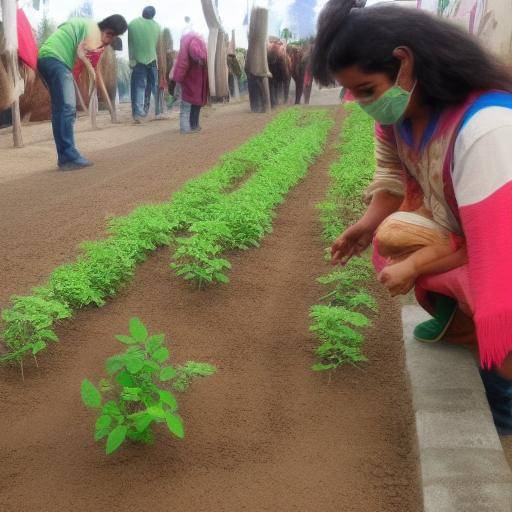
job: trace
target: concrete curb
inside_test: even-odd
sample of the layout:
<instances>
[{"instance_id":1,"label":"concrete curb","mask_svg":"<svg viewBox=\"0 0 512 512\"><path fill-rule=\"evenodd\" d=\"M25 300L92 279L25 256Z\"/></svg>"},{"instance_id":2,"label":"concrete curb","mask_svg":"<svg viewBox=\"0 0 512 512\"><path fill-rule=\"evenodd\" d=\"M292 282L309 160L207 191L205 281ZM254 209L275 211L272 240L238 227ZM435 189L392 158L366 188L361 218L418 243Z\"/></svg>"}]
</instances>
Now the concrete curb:
<instances>
[{"instance_id":1,"label":"concrete curb","mask_svg":"<svg viewBox=\"0 0 512 512\"><path fill-rule=\"evenodd\" d=\"M419 306L403 306L402 315L407 368L411 384L419 447L425 512L512 512L512 475L495 428L475 361L469 352L463 348L444 344L425 344L416 342L412 335L414 326L430 317Z\"/></svg>"}]
</instances>

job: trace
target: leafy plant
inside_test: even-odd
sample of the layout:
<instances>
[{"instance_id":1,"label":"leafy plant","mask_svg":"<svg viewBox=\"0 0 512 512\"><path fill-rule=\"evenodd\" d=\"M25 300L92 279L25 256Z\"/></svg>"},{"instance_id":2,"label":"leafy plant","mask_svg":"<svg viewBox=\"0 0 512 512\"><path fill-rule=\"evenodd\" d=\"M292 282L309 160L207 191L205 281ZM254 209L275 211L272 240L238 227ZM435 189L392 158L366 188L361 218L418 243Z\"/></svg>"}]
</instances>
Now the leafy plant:
<instances>
[{"instance_id":1,"label":"leafy plant","mask_svg":"<svg viewBox=\"0 0 512 512\"><path fill-rule=\"evenodd\" d=\"M107 379L101 380L98 387L86 379L82 382L81 391L82 400L86 406L97 411L98 415L95 425L94 440L99 441L106 438L106 453L110 454L117 450L126 439L142 443L152 443L154 439L153 425L164 423L171 434L181 439L185 434L183 423L178 413L178 401L173 391L185 392L194 378L212 375L216 370L214 366L203 363L188 362L182 366L174 366L168 363L170 355L163 334L149 335L146 326L137 318L132 318L129 323L129 335L119 335L115 338L128 347L124 353L110 357L106 362Z\"/></svg>"},{"instance_id":2,"label":"leafy plant","mask_svg":"<svg viewBox=\"0 0 512 512\"><path fill-rule=\"evenodd\" d=\"M195 257L201 237L210 229L207 244L221 245L223 252L227 247L244 248L254 245L271 227L272 212L266 211L259 216L260 202L253 200L250 208L243 205L243 197L237 195L239 181L260 171L289 145L289 137L302 129L307 122L316 123L319 117L326 114L304 113L298 109L290 109L275 117L262 132L250 139L237 149L222 156L219 164L210 171L190 181L172 196L171 201L160 204L142 206L125 216L111 219L108 226L108 237L103 240L81 244L80 253L75 262L56 268L45 284L33 290L31 296L11 298L12 307L2 311L3 331L1 335L8 351L0 357L0 365L15 362L21 365L26 356L35 355L46 348L49 342L58 340L54 327L56 323L72 316L74 310L91 305L100 307L131 279L137 264L145 260L150 252L161 246L176 244L176 252L182 259L178 264L184 278L192 272L200 284L215 281L226 282L227 261L211 253L203 263ZM189 243L175 236L186 231L198 240ZM221 224L230 230L228 235L219 231ZM223 205L227 197L232 197L229 209ZM215 226L216 216L223 212L222 221ZM245 223L244 215L254 220ZM206 229L204 222L210 223Z\"/></svg>"},{"instance_id":3,"label":"leafy plant","mask_svg":"<svg viewBox=\"0 0 512 512\"><path fill-rule=\"evenodd\" d=\"M310 316L314 321L310 328L323 343L315 350L322 362L313 366L314 371L332 370L346 363L356 364L367 360L361 352L361 346L365 338L351 327L367 327L372 324L367 317L359 313L347 310L341 307L317 305L311 308Z\"/></svg>"},{"instance_id":4,"label":"leafy plant","mask_svg":"<svg viewBox=\"0 0 512 512\"><path fill-rule=\"evenodd\" d=\"M360 258L353 258L346 266L337 268L326 275L320 277L317 281L329 290L319 301L324 304L311 307L311 317L313 321L310 329L322 343L315 352L320 361L311 368L315 371L319 372L333 370L344 364L357 364L367 360L362 352L364 340L361 330L372 324L365 315L375 312L378 308L376 300L367 291L367 284L373 275L373 268L367 256ZM348 106L349 114L342 133L343 141L340 147L341 158L330 167L330 184L325 200L317 205L323 227L323 237L330 244L350 224L357 220L364 211L363 193L372 178L375 165L373 142L373 123L358 107ZM328 250L327 259L331 258Z\"/></svg>"},{"instance_id":5,"label":"leafy plant","mask_svg":"<svg viewBox=\"0 0 512 512\"><path fill-rule=\"evenodd\" d=\"M219 194L208 206L196 210L196 221L188 227L189 236L181 237L176 239L177 248L173 255L173 262L170 267L175 270L177 275L197 282L199 287L214 282L225 283L229 281L226 272L230 267L228 260L219 256L235 249L244 250L258 245L260 240L271 230L276 207L284 201L289 191L304 177L313 158L322 151L325 140L332 124L325 111L309 111L296 117L296 124L288 133L287 142L262 162L258 157L254 172L244 184L230 194Z\"/></svg>"}]
</instances>

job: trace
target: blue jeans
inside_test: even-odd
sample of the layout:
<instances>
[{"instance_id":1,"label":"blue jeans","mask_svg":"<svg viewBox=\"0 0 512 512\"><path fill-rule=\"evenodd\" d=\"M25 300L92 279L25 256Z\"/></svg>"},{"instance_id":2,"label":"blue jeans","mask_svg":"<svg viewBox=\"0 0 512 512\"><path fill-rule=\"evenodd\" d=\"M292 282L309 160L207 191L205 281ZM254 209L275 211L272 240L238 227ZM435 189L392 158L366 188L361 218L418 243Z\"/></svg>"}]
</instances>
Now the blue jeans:
<instances>
[{"instance_id":1,"label":"blue jeans","mask_svg":"<svg viewBox=\"0 0 512 512\"><path fill-rule=\"evenodd\" d=\"M182 99L180 110L180 128L181 132L186 133L197 130L199 127L199 120L200 116L201 106L191 104L183 100Z\"/></svg>"},{"instance_id":2,"label":"blue jeans","mask_svg":"<svg viewBox=\"0 0 512 512\"><path fill-rule=\"evenodd\" d=\"M156 115L160 115L160 106L157 100L158 86L158 71L156 61L146 65L137 62L132 71L131 80L131 90L132 114L134 118L142 118L146 117L149 110L149 105L150 95L153 94L155 101L155 111Z\"/></svg>"},{"instance_id":3,"label":"blue jeans","mask_svg":"<svg viewBox=\"0 0 512 512\"><path fill-rule=\"evenodd\" d=\"M49 90L51 98L52 120L52 126L54 138L58 155L58 164L61 165L75 161L82 157L75 146L74 133L74 124L76 116L76 99L75 90L72 72L63 63L56 59L52 58L40 58L38 61L38 69L46 84Z\"/></svg>"}]
</instances>

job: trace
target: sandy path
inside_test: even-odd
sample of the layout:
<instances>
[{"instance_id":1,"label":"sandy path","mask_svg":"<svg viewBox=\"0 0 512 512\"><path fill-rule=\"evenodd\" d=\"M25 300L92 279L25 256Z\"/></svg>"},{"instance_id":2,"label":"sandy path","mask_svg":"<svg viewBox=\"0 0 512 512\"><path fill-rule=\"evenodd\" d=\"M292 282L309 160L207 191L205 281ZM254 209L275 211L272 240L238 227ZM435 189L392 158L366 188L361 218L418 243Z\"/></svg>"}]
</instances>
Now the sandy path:
<instances>
[{"instance_id":1,"label":"sandy path","mask_svg":"<svg viewBox=\"0 0 512 512\"><path fill-rule=\"evenodd\" d=\"M308 308L322 292L313 279L325 270L318 215L313 205L323 197L327 181L325 172L336 154L329 150L312 169L308 178L292 192L280 210L273 234L266 238L261 248L234 256L230 285L199 292L169 274L169 250L161 250L140 267L133 283L103 309L86 309L59 331L61 343L41 359L41 368L29 371L24 385L13 370L0 370L2 412L0 419L0 507L3 512L121 510L125 511L256 512L417 512L421 511L413 416L405 377L398 310L380 294L382 308L368 342L367 353L371 361L366 369L345 368L329 383L327 377L310 373L314 343L308 333ZM128 319L135 314L143 318L153 332L166 332L172 340L172 355L175 362L193 359L211 362L219 367L219 374L196 384L180 402L188 437L183 441L170 440L162 431L153 447L130 447L107 459L92 439L93 416L80 404L79 391L82 377L100 378L105 358L119 350L112 334L125 332Z\"/></svg>"}]
</instances>

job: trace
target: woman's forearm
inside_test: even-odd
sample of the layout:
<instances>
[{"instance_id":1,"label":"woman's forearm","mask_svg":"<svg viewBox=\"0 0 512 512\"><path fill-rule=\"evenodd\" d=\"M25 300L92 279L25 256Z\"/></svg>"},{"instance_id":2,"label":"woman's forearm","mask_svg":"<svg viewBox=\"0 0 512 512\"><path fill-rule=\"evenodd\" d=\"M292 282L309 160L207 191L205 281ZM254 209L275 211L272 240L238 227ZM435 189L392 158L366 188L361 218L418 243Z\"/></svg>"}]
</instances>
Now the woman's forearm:
<instances>
[{"instance_id":1,"label":"woman's forearm","mask_svg":"<svg viewBox=\"0 0 512 512\"><path fill-rule=\"evenodd\" d=\"M373 233L381 223L390 215L398 210L403 201L403 197L392 194L384 190L379 190L373 195L369 206L365 213L359 222L368 227Z\"/></svg>"},{"instance_id":2,"label":"woman's forearm","mask_svg":"<svg viewBox=\"0 0 512 512\"><path fill-rule=\"evenodd\" d=\"M468 261L466 248L464 247L454 252L449 250L438 252L437 258L433 258L429 261L422 261L416 262L417 276L444 273L467 264Z\"/></svg>"}]
</instances>

